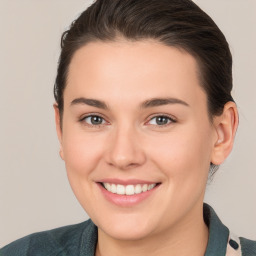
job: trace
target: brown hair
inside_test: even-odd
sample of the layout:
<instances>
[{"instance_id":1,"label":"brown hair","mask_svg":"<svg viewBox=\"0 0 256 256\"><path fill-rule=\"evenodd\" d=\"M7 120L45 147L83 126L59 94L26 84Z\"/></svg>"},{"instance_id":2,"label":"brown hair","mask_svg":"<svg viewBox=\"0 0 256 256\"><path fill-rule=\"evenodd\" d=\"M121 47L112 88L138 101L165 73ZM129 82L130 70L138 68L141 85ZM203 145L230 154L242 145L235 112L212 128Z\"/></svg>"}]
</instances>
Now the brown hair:
<instances>
[{"instance_id":1,"label":"brown hair","mask_svg":"<svg viewBox=\"0 0 256 256\"><path fill-rule=\"evenodd\" d=\"M207 95L208 101L208 111L210 117L221 114L225 103L229 101L234 101L231 95L232 85L232 58L228 44L223 34L211 18L194 3L190 0L101 0L97 0L88 8L71 24L70 29L64 32L61 39L61 52L58 65L58 70L54 90L54 96L59 108L61 118L63 111L63 95L66 84L70 62L75 52L81 47L90 42L97 41L104 41L102 42L114 41L121 37L131 41L136 41L146 39L154 39L168 46L176 47L184 50L195 57L199 66L200 80L201 85Z\"/></svg>"}]
</instances>

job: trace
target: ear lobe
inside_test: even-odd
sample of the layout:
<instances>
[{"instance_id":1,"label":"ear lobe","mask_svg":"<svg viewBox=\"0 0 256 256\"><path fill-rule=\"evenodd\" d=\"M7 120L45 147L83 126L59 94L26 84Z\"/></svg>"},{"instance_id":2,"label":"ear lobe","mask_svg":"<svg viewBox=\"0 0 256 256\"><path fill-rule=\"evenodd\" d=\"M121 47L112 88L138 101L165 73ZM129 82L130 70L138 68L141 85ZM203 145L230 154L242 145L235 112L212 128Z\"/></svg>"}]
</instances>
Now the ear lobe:
<instances>
[{"instance_id":1,"label":"ear lobe","mask_svg":"<svg viewBox=\"0 0 256 256\"><path fill-rule=\"evenodd\" d=\"M57 104L56 103L52 106L54 107L55 115L55 120L56 130L58 138L60 145L60 149L59 154L60 156L64 161L64 157L62 145L62 133L61 122L59 109Z\"/></svg>"},{"instance_id":2,"label":"ear lobe","mask_svg":"<svg viewBox=\"0 0 256 256\"><path fill-rule=\"evenodd\" d=\"M220 165L227 158L230 153L232 149L236 132L238 124L238 114L236 104L233 102L229 102L224 105L223 113L215 118L214 123L215 128L217 136L212 153L212 157L211 162L216 165Z\"/></svg>"}]
</instances>

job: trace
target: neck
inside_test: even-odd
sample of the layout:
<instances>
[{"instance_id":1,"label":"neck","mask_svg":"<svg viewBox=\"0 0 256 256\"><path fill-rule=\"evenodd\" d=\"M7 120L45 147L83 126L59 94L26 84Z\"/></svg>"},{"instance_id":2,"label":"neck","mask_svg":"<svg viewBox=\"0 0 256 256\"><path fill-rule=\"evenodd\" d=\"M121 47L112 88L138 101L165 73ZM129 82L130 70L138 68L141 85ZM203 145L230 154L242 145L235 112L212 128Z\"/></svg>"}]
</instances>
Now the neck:
<instances>
[{"instance_id":1,"label":"neck","mask_svg":"<svg viewBox=\"0 0 256 256\"><path fill-rule=\"evenodd\" d=\"M100 229L98 231L98 242L96 252L96 256L111 256L113 255L128 256L132 255L137 256L149 256L153 255L170 256L194 256L203 256L206 250L208 239L208 229L203 219L203 210L201 206L201 210L194 213L180 223L169 229L146 238L143 238L139 240L128 241L115 239L109 236ZM198 217L200 213L200 219ZM190 216L196 216L196 218Z\"/></svg>"}]
</instances>

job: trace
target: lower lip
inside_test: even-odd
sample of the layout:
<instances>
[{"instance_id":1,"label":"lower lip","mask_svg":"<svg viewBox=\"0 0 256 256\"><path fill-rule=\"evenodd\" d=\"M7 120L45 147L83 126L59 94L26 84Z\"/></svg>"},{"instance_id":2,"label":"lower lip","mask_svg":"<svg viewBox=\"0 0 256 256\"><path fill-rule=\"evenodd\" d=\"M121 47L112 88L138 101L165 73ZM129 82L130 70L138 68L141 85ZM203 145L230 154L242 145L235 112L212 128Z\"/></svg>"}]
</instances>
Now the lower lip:
<instances>
[{"instance_id":1,"label":"lower lip","mask_svg":"<svg viewBox=\"0 0 256 256\"><path fill-rule=\"evenodd\" d=\"M118 206L126 207L133 206L140 203L152 195L156 190L159 186L159 185L156 186L152 189L145 192L139 193L141 194L127 195L121 195L112 193L105 189L101 184L97 183L98 186L106 199L110 202Z\"/></svg>"}]
</instances>

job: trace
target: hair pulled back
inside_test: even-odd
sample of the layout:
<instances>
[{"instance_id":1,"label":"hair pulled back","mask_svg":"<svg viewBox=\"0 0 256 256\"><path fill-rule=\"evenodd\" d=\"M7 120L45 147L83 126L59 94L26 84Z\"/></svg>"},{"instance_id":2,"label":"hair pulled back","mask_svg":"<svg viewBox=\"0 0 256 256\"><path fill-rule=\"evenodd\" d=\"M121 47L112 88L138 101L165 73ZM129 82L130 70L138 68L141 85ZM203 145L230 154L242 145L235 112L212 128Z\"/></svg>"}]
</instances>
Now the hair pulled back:
<instances>
[{"instance_id":1,"label":"hair pulled back","mask_svg":"<svg viewBox=\"0 0 256 256\"><path fill-rule=\"evenodd\" d=\"M174 47L184 50L196 58L199 69L200 84L206 93L208 101L208 111L210 117L221 114L224 106L229 101L234 101L231 95L232 85L232 58L228 44L223 34L211 18L194 3L190 0L101 0L97 0L78 17L71 25L69 29L62 34L61 45L61 52L58 65L57 75L54 87L54 96L62 118L64 104L63 99L63 94L67 81L69 66L75 52L80 48L90 42L98 41L107 42L112 42L117 40L121 37L130 41L137 41L145 39L154 39L166 45Z\"/></svg>"}]
</instances>

